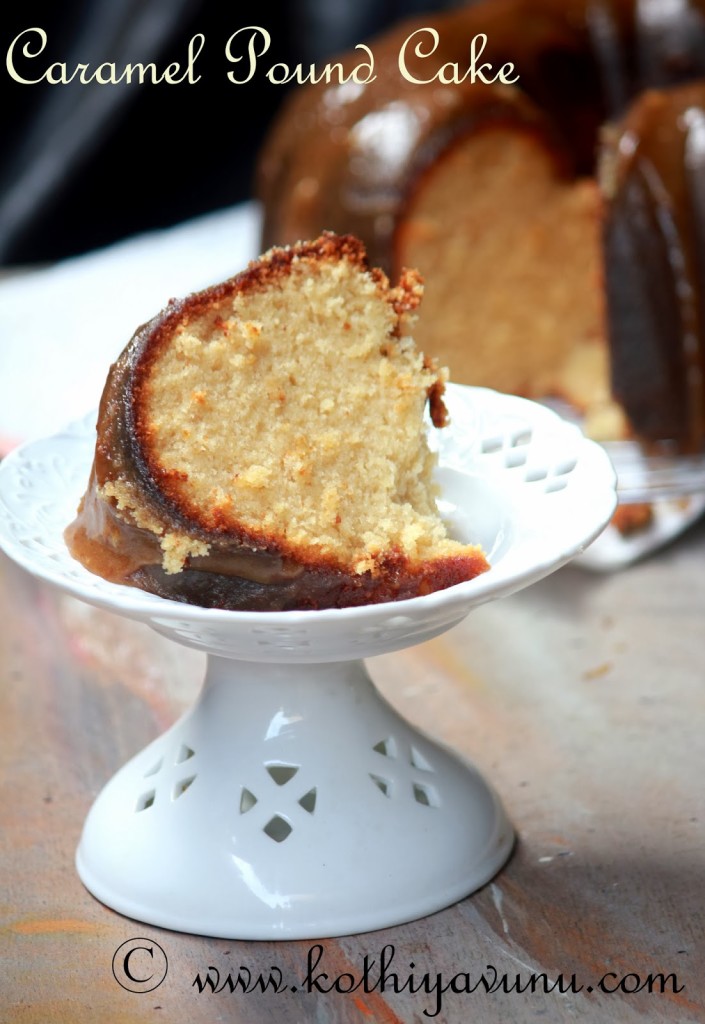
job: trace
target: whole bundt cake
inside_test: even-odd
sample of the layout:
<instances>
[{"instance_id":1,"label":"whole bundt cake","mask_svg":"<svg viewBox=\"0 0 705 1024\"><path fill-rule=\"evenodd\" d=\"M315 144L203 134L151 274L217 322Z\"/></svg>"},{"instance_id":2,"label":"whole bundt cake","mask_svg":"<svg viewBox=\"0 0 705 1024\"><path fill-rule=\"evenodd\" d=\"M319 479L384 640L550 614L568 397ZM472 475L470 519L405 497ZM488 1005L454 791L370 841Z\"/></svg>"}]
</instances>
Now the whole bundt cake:
<instances>
[{"instance_id":1,"label":"whole bundt cake","mask_svg":"<svg viewBox=\"0 0 705 1024\"><path fill-rule=\"evenodd\" d=\"M438 428L446 422L442 396L446 374L418 352L409 333L423 289L417 273L408 270L394 288L382 271L369 268L363 246L356 239L325 234L314 242L273 249L235 278L171 306L137 332L111 370L100 404L95 457L88 488L66 537L70 550L88 569L110 580L197 605L229 609L276 610L341 607L414 597L472 578L489 568L481 549L451 540L436 509L432 454L426 440L425 408Z\"/></svg>"},{"instance_id":2,"label":"whole bundt cake","mask_svg":"<svg viewBox=\"0 0 705 1024\"><path fill-rule=\"evenodd\" d=\"M704 153L705 82L705 0L484 0L470 6L405 22L369 44L375 59L375 80L322 83L294 89L262 150L257 183L264 208L264 244L287 243L325 229L352 231L366 242L372 258L393 275L404 266L417 266L426 281L425 315L417 336L423 348L453 367L454 379L536 397L559 394L587 414L590 431L617 434L630 429L647 442L670 440L683 450L701 449L705 438L705 331L701 309L705 255ZM451 82L453 65L466 70L471 40L487 36L481 59L497 69L510 62L519 78L517 85ZM340 59L345 69L355 67L359 53ZM408 78L400 74L399 53L403 48Z\"/></svg>"}]
</instances>

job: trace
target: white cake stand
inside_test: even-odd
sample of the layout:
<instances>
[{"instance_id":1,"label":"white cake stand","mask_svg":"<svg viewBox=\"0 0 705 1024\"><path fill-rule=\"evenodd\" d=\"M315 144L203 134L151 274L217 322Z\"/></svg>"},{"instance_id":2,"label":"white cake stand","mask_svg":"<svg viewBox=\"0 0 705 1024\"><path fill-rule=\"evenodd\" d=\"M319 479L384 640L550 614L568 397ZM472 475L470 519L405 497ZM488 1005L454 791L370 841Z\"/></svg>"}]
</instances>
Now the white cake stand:
<instances>
[{"instance_id":1,"label":"white cake stand","mask_svg":"<svg viewBox=\"0 0 705 1024\"><path fill-rule=\"evenodd\" d=\"M120 770L99 795L88 816L77 853L77 869L85 885L102 902L131 918L163 927L224 938L259 939L325 937L394 925L445 907L485 884L507 860L513 845L513 831L494 792L473 767L402 719L375 689L360 659L420 643L456 625L474 606L511 593L543 577L581 552L604 528L615 508L615 478L607 455L572 427L541 406L486 390L454 386L447 391L452 427L433 435L439 450L440 507L457 537L483 543L493 568L477 579L425 597L346 610L270 613L229 612L197 608L108 583L87 572L69 556L61 535L86 484L94 443L93 416L53 437L18 448L0 467L0 544L25 569L88 602L144 622L166 636L208 653L205 683L194 708Z\"/></svg>"}]
</instances>

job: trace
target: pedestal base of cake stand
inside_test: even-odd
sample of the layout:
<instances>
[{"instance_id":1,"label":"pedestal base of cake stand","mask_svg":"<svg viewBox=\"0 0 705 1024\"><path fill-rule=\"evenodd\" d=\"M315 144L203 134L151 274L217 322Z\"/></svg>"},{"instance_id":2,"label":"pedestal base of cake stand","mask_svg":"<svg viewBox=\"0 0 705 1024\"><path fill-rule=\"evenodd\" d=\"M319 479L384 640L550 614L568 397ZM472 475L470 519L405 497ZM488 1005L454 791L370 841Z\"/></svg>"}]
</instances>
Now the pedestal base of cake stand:
<instances>
[{"instance_id":1,"label":"pedestal base of cake stand","mask_svg":"<svg viewBox=\"0 0 705 1024\"><path fill-rule=\"evenodd\" d=\"M361 661L320 664L273 664L236 661L210 655L204 687L193 709L119 771L97 799L87 819L77 855L77 867L83 883L101 902L138 921L187 932L231 939L319 938L365 931L402 923L448 906L483 885L501 868L511 852L514 835L496 795L474 768L406 722L378 693Z\"/></svg>"}]
</instances>

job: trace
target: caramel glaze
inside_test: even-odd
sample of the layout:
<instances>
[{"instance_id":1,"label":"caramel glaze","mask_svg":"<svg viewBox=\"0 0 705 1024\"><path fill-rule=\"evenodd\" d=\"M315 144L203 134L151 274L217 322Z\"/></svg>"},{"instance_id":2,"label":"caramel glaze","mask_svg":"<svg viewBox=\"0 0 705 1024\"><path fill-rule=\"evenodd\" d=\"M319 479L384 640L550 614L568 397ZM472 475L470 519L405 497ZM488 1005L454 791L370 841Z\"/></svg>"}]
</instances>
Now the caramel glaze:
<instances>
[{"instance_id":1,"label":"caramel glaze","mask_svg":"<svg viewBox=\"0 0 705 1024\"><path fill-rule=\"evenodd\" d=\"M109 373L99 406L95 455L88 485L75 519L64 533L71 554L91 571L112 582L133 586L166 598L206 607L258 611L344 607L420 596L472 578L490 568L480 551L421 565L411 564L401 552L391 552L379 564L377 573L354 574L331 559L313 562L294 550L287 550L279 539L215 524L203 513L179 503L155 452L150 451L148 426L141 422L140 395L158 349L167 343L176 327L194 317L217 316L223 301L237 289L263 288L288 272L293 258L310 255L325 259L347 258L367 268L364 247L354 238L325 235L316 243L274 251L228 282L169 305L165 311L137 331ZM189 558L180 573L164 572L159 537L163 532L181 532L210 545L208 555ZM141 511L159 526L157 530L136 525L130 512L118 509L112 499L101 496L100 487L115 480L129 481L139 497ZM403 283L389 294L399 317L414 308L419 290ZM442 427L446 417L440 380L428 389L432 422Z\"/></svg>"},{"instance_id":2,"label":"caramel glaze","mask_svg":"<svg viewBox=\"0 0 705 1024\"><path fill-rule=\"evenodd\" d=\"M682 451L699 451L705 438L705 146L705 82L665 91L647 91L626 117L605 158L603 174L610 201L605 226L605 248L612 273L607 281L607 298L611 327L611 368L613 393L621 402L637 434L648 442L669 439Z\"/></svg>"},{"instance_id":3,"label":"caramel glaze","mask_svg":"<svg viewBox=\"0 0 705 1024\"><path fill-rule=\"evenodd\" d=\"M616 124L636 97L649 88L663 89L705 78L705 0L684 0L676 5L650 0L483 0L471 6L402 23L370 44L375 56L375 82L311 85L294 90L263 148L258 169L258 188L265 212L263 234L265 245L291 242L317 233L322 227L353 232L365 241L376 264L396 273L395 238L410 194L442 151L476 131L498 123L533 131L555 158L557 175L595 174L603 124ZM693 337L702 354L704 342L699 328L693 328L693 295L700 293L705 262L701 191L693 173L684 171L683 153L700 138L700 128L663 127L657 116L640 117L618 132L612 143L622 152L618 138L626 132L638 142L636 160L623 159L619 195L615 198L606 235L604 276L609 289L607 341L615 331L615 386L643 439L670 438L680 447L699 448L705 443L698 368L703 355L692 355ZM437 29L441 41L434 55L421 59L407 46L407 65L414 76L428 80L448 61L467 69L470 39L482 32L489 38L482 58L496 70L509 61L520 75L518 86L471 84L413 84L402 78L397 61L400 46L414 30L431 25ZM625 365L636 351L644 366L630 381ZM658 188L646 183L646 163L658 168ZM654 386L662 371L673 384L669 395ZM360 61L359 52L340 58L348 72ZM651 386L630 398L631 392L650 375ZM684 360L689 366L686 385L677 382ZM641 336L650 337L648 358L641 354ZM676 109L664 104L661 114L677 118Z\"/></svg>"},{"instance_id":4,"label":"caramel glaze","mask_svg":"<svg viewBox=\"0 0 705 1024\"><path fill-rule=\"evenodd\" d=\"M299 563L261 547L250 546L233 538L198 532L213 545L208 556L190 558L181 573L166 574L161 566L161 550L155 534L130 524L107 502L98 496L96 479L94 473L75 520L65 531L66 542L73 556L92 572L112 582L135 587L165 598L209 608L256 611L301 610L352 606L393 601L419 596L462 582L487 570L488 564L479 552L472 557L447 559L441 564L411 571L403 554L392 554L380 564L381 578L368 573L355 576L332 565Z\"/></svg>"}]
</instances>

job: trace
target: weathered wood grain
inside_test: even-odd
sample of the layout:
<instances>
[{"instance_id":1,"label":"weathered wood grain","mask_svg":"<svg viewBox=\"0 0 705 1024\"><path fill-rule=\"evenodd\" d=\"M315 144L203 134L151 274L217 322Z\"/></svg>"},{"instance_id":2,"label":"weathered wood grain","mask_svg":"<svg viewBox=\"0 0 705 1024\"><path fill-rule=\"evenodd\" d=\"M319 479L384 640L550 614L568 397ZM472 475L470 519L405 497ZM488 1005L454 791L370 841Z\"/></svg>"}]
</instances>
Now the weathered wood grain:
<instances>
[{"instance_id":1,"label":"weathered wood grain","mask_svg":"<svg viewBox=\"0 0 705 1024\"><path fill-rule=\"evenodd\" d=\"M146 628L98 611L45 588L0 556L0 1020L24 1024L170 1021L304 1022L366 1024L427 1021L438 1007L437 984L507 974L527 985L532 971L593 986L605 972L632 976L674 972L681 991L624 993L445 992L437 1020L453 1022L705 1022L705 529L702 524L669 550L625 573L601 578L570 568L512 598L481 608L450 633L426 645L369 662L376 683L402 713L467 756L494 780L521 836L511 863L489 886L456 906L411 925L323 942L319 971L361 978L365 957L379 965L385 946L403 991L308 992L303 983L311 942L260 943L213 940L168 932L124 919L92 899L74 874L73 857L85 814L101 786L121 764L167 726L196 696L204 663L200 655L174 646ZM123 992L111 974L112 954L121 943L140 934L161 943L169 959L168 979L154 992L142 995ZM287 992L199 994L192 982L212 966L236 976L240 964L257 973L281 968Z\"/></svg>"}]
</instances>

